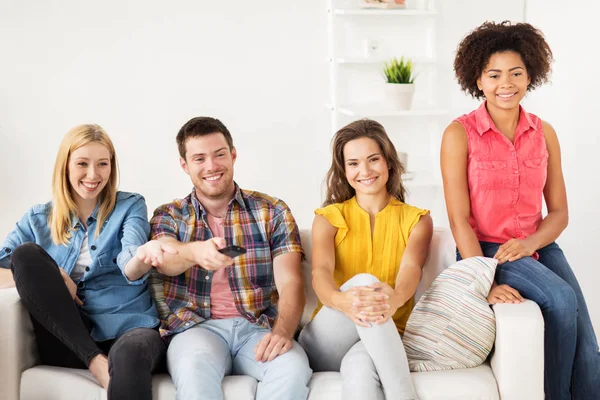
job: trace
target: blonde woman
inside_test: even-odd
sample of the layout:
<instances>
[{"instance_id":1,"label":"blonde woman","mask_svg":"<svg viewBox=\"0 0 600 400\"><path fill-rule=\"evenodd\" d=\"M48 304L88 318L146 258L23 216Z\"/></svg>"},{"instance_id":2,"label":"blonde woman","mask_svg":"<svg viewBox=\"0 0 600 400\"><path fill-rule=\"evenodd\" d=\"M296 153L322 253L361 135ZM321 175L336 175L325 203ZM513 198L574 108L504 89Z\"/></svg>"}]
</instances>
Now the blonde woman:
<instances>
[{"instance_id":1,"label":"blonde woman","mask_svg":"<svg viewBox=\"0 0 600 400\"><path fill-rule=\"evenodd\" d=\"M304 348L314 371L340 371L342 375L342 399L372 399L417 400L417 395L413 386L401 337L414 303L413 297L419 283L431 240L433 227L429 211L404 204L405 192L401 179L403 168L393 144L381 124L372 120L358 120L339 130L334 137L332 165L327 175L327 193L324 207L316 210L312 229L313 257L313 286L319 299L319 305L312 320L301 333L299 341Z\"/></svg>"},{"instance_id":2,"label":"blonde woman","mask_svg":"<svg viewBox=\"0 0 600 400\"><path fill-rule=\"evenodd\" d=\"M108 399L151 399L151 373L164 358L166 347L158 332L159 318L146 282L151 263L165 251L146 244L149 233L146 205L142 195L117 191L117 161L113 145L107 134L97 125L80 125L68 132L62 142L55 162L53 178L53 198L51 202L33 206L18 223L2 245L0 262L0 287L16 286L22 302L31 315L42 364L74 368L88 368L108 393Z\"/></svg>"}]
</instances>

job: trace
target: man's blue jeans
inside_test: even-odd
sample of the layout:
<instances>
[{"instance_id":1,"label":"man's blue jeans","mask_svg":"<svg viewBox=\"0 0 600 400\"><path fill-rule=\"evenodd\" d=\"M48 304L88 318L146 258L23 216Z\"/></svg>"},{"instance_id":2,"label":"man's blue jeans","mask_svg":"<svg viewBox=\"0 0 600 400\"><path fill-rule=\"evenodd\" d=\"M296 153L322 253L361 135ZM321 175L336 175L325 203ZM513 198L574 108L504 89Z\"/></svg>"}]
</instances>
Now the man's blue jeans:
<instances>
[{"instance_id":1,"label":"man's blue jeans","mask_svg":"<svg viewBox=\"0 0 600 400\"><path fill-rule=\"evenodd\" d=\"M174 336L167 351L167 362L169 371L176 387L176 400L215 400L223 398L221 383L225 375L249 375L259 381L256 396L256 400L286 399L293 400L306 400L309 391L308 384L312 374L306 354L295 340L292 349L269 362L259 362L255 360L254 348L269 330L250 323L244 317L230 319L208 320Z\"/></svg>"},{"instance_id":2,"label":"man's blue jeans","mask_svg":"<svg viewBox=\"0 0 600 400\"><path fill-rule=\"evenodd\" d=\"M531 257L526 257L513 262L507 262L498 266L496 273L496 283L506 284L518 290L522 296L535 302L540 306L545 322L545 386L546 400L600 400L600 355L596 336L590 318L583 294L577 280L560 247L556 243L552 243L538 250L539 262ZM501 244L485 242L480 242L485 257L493 257Z\"/></svg>"}]
</instances>

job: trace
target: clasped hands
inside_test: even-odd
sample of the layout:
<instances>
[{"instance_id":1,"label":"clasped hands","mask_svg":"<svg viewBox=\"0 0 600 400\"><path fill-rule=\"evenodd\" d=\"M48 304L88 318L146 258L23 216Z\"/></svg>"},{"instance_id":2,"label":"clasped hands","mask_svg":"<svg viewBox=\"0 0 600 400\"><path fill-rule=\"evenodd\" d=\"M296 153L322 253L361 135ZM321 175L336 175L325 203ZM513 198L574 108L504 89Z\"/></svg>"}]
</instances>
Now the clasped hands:
<instances>
[{"instance_id":1,"label":"clasped hands","mask_svg":"<svg viewBox=\"0 0 600 400\"><path fill-rule=\"evenodd\" d=\"M389 284L382 282L377 282L367 286L355 287L344 292L340 292L337 298L337 308L341 311L357 325L364 327L371 327L372 322L379 325L386 322L395 314L396 310L404 304L397 292Z\"/></svg>"}]
</instances>

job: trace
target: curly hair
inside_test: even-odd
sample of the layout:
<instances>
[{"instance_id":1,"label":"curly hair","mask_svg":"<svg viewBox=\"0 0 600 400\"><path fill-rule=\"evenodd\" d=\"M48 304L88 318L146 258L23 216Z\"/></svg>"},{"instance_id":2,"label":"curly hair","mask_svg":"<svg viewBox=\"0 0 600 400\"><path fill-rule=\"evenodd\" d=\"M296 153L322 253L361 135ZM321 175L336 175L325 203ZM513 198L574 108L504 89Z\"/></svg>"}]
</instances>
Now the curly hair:
<instances>
[{"instance_id":1,"label":"curly hair","mask_svg":"<svg viewBox=\"0 0 600 400\"><path fill-rule=\"evenodd\" d=\"M381 150L383 158L386 160L389 170L389 176L386 186L388 193L403 203L405 200L406 190L402 183L401 177L404 173L404 167L399 160L396 149L382 125L376 121L368 119L362 119L353 122L342 128L336 133L333 139L333 154L332 163L325 180L326 186L326 198L323 206L336 203L340 203L350 199L355 195L355 191L346 178L344 156L343 152L346 144L350 141L364 137L372 139L377 143Z\"/></svg>"},{"instance_id":2,"label":"curly hair","mask_svg":"<svg viewBox=\"0 0 600 400\"><path fill-rule=\"evenodd\" d=\"M454 71L462 90L476 99L482 99L484 95L477 85L477 81L480 77L493 54L506 51L514 51L520 55L524 63L530 79L528 90L533 90L548 81L553 59L552 52L541 31L527 23L517 23L513 25L510 21L504 21L500 23L486 22L469 33L459 44L454 62Z\"/></svg>"}]
</instances>

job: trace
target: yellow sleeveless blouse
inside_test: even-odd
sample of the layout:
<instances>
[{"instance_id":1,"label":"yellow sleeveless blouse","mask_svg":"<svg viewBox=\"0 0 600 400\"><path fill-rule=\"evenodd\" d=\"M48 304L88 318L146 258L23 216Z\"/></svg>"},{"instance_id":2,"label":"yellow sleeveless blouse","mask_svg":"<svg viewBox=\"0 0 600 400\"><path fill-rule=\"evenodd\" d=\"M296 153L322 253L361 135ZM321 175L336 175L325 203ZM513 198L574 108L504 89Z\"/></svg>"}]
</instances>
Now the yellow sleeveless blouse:
<instances>
[{"instance_id":1,"label":"yellow sleeveless blouse","mask_svg":"<svg viewBox=\"0 0 600 400\"><path fill-rule=\"evenodd\" d=\"M338 228L335 238L335 260L334 279L338 287L359 273L368 273L377 277L381 282L385 282L394 288L396 284L396 278L400 268L400 263L411 231L423 215L429 214L429 210L420 209L406 204L392 197L386 207L376 214L373 233L371 236L370 215L358 205L355 197L344 202L334 204L315 210L315 214L324 216L334 227ZM413 297L394 313L393 319L399 332L403 333L409 316L414 305ZM323 307L320 301L312 317Z\"/></svg>"}]
</instances>

